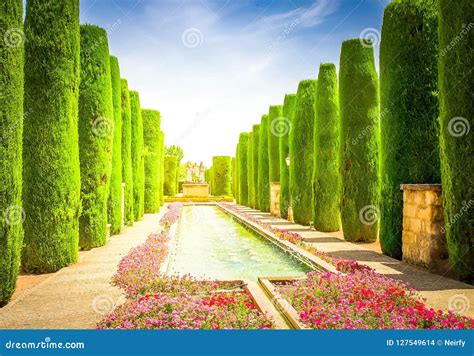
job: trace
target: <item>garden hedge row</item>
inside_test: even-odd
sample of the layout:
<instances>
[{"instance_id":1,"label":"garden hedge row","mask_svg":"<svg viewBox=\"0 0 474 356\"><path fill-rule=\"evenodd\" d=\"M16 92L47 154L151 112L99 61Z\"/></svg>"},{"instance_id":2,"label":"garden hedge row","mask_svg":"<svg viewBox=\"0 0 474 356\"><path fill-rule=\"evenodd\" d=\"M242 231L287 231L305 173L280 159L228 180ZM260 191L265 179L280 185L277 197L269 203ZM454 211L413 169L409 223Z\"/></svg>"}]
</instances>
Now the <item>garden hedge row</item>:
<instances>
[{"instance_id":1,"label":"garden hedge row","mask_svg":"<svg viewBox=\"0 0 474 356\"><path fill-rule=\"evenodd\" d=\"M107 204L110 183L113 141L114 119L110 63L107 33L104 29L93 25L81 25L81 79L79 91L79 143L81 182L81 192L82 212L79 219L79 247L86 250L105 245L107 234Z\"/></svg>"},{"instance_id":2,"label":"garden hedge row","mask_svg":"<svg viewBox=\"0 0 474 356\"><path fill-rule=\"evenodd\" d=\"M248 192L248 163L247 156L249 136L250 135L246 132L240 134L239 141L239 158L238 162L239 180L239 192L240 204L248 206L249 197Z\"/></svg>"},{"instance_id":3,"label":"garden hedge row","mask_svg":"<svg viewBox=\"0 0 474 356\"><path fill-rule=\"evenodd\" d=\"M382 250L385 254L395 258L401 258L402 253L403 208L403 193L400 189L400 184L421 183L440 183L438 100L438 62L438 21L435 0L402 0L389 4L385 9L382 30L382 38L380 46L380 82L381 118L380 122L381 138L381 198L380 242Z\"/></svg>"},{"instance_id":4,"label":"garden hedge row","mask_svg":"<svg viewBox=\"0 0 474 356\"><path fill-rule=\"evenodd\" d=\"M139 94L135 91L130 91L131 115L131 126L132 130L131 141L132 165L133 175L134 208L134 213L135 221L138 221L142 219L144 211L144 172L143 139L143 124L140 105Z\"/></svg>"},{"instance_id":5,"label":"garden hedge row","mask_svg":"<svg viewBox=\"0 0 474 356\"><path fill-rule=\"evenodd\" d=\"M316 118L314 130L313 196L314 201L313 206L313 224L316 230L327 232L338 231L340 228L340 183L339 160L339 110L337 76L335 64L321 64L319 69L316 104Z\"/></svg>"},{"instance_id":6,"label":"garden hedge row","mask_svg":"<svg viewBox=\"0 0 474 356\"><path fill-rule=\"evenodd\" d=\"M235 157L232 157L231 160L232 174L231 172L232 182L232 195L235 199L236 193L236 161ZM208 178L206 178L206 181L209 182Z\"/></svg>"},{"instance_id":7,"label":"garden hedge row","mask_svg":"<svg viewBox=\"0 0 474 356\"><path fill-rule=\"evenodd\" d=\"M287 219L288 217L288 210L290 206L289 170L289 167L287 163L287 159L289 156L289 136L292 124L292 120L296 99L296 94L287 94L284 99L284 103L282 111L282 117L284 130L281 134L279 140L279 154L280 176L280 213L282 218Z\"/></svg>"},{"instance_id":8,"label":"garden hedge row","mask_svg":"<svg viewBox=\"0 0 474 356\"><path fill-rule=\"evenodd\" d=\"M176 176L177 166L177 157L174 155L165 155L164 158L164 195L172 197L177 194Z\"/></svg>"},{"instance_id":9,"label":"garden hedge row","mask_svg":"<svg viewBox=\"0 0 474 356\"><path fill-rule=\"evenodd\" d=\"M160 131L159 138L159 160L158 162L160 175L159 173L159 183L158 185L160 201L160 206L164 206L164 194L163 190L164 180L164 161L165 149L165 145L164 141L165 135L163 131Z\"/></svg>"},{"instance_id":10,"label":"garden hedge row","mask_svg":"<svg viewBox=\"0 0 474 356\"><path fill-rule=\"evenodd\" d=\"M111 234L115 235L120 232L122 223L122 159L121 155L122 127L122 114L121 91L121 82L119 64L118 60L115 56L110 56L110 63L112 90L113 106L113 115L114 119L113 130L112 172L111 174L108 203L108 221L111 226Z\"/></svg>"},{"instance_id":11,"label":"garden hedge row","mask_svg":"<svg viewBox=\"0 0 474 356\"><path fill-rule=\"evenodd\" d=\"M473 5L471 0L448 1L444 0L438 0L439 11L439 46L440 50L439 63L440 117L441 137L440 141L441 161L441 174L443 193L445 220L445 227L448 245L450 262L460 279L474 283L474 221L472 212L474 199L474 138L473 130L474 126L474 101L472 96L474 92L474 72L471 67L474 62L473 44L474 40L474 31L472 27Z\"/></svg>"},{"instance_id":12,"label":"garden hedge row","mask_svg":"<svg viewBox=\"0 0 474 356\"><path fill-rule=\"evenodd\" d=\"M379 213L378 202L378 155L379 137L378 133L379 121L378 92L378 81L375 67L373 47L370 42L353 39L342 42L340 61L339 87L341 126L341 158L342 186L341 213L342 225L345 239L352 241L360 241L371 242L377 239Z\"/></svg>"},{"instance_id":13,"label":"garden hedge row","mask_svg":"<svg viewBox=\"0 0 474 356\"><path fill-rule=\"evenodd\" d=\"M258 161L258 206L260 211L266 212L270 212L270 189L269 166L269 155L268 151L269 147L268 143L269 123L269 118L266 114L262 116L259 131Z\"/></svg>"},{"instance_id":14,"label":"garden hedge row","mask_svg":"<svg viewBox=\"0 0 474 356\"><path fill-rule=\"evenodd\" d=\"M134 219L134 209L133 180L132 158L131 151L131 137L132 133L131 122L131 116L130 95L127 81L125 79L121 79L121 89L122 121L122 143L121 147L122 151L122 172L123 182L125 183L124 192L124 223L129 226L133 225Z\"/></svg>"},{"instance_id":15,"label":"garden hedge row","mask_svg":"<svg viewBox=\"0 0 474 356\"><path fill-rule=\"evenodd\" d=\"M79 232L78 219L81 210L78 129L78 97L80 77L80 47L79 0L29 0L27 4L25 24L25 62L29 64L24 67L25 82L24 107L28 115L24 115L23 156L23 207L27 217L24 223L25 236L21 267L30 272L43 273L54 272L77 260Z\"/></svg>"},{"instance_id":16,"label":"garden hedge row","mask_svg":"<svg viewBox=\"0 0 474 356\"><path fill-rule=\"evenodd\" d=\"M229 196L232 194L231 187L232 182L231 161L231 156L214 156L213 159L213 175L212 179L213 195L220 196Z\"/></svg>"},{"instance_id":17,"label":"garden hedge row","mask_svg":"<svg viewBox=\"0 0 474 356\"><path fill-rule=\"evenodd\" d=\"M258 182L258 178L259 146L259 142L260 134L259 130L260 126L259 124L254 124L252 130L252 135L253 139L252 146L252 156L253 176L251 179L251 183L253 186L253 194L252 203L254 203L250 206L256 209L259 209L259 193Z\"/></svg>"},{"instance_id":18,"label":"garden hedge row","mask_svg":"<svg viewBox=\"0 0 474 356\"><path fill-rule=\"evenodd\" d=\"M161 204L160 190L159 187L161 174L159 165L160 155L160 129L161 119L159 111L146 109L142 109L143 130L144 144L146 154L144 157L145 183L144 204L144 209L145 213L155 213L159 212Z\"/></svg>"},{"instance_id":19,"label":"garden hedge row","mask_svg":"<svg viewBox=\"0 0 474 356\"><path fill-rule=\"evenodd\" d=\"M282 121L282 106L278 106L270 106L268 115L269 119L268 135L268 139L269 171L269 178L270 182L280 182L280 173L279 150L279 140L281 133L281 129L283 128Z\"/></svg>"},{"instance_id":20,"label":"garden hedge row","mask_svg":"<svg viewBox=\"0 0 474 356\"><path fill-rule=\"evenodd\" d=\"M251 131L248 136L247 155L247 167L248 167L247 171L248 193L248 206L251 207L255 205L255 191L256 189L253 183L254 174L253 155L253 147L254 143L253 136L253 131Z\"/></svg>"},{"instance_id":21,"label":"garden hedge row","mask_svg":"<svg viewBox=\"0 0 474 356\"><path fill-rule=\"evenodd\" d=\"M304 80L299 83L289 142L290 162L290 184L291 204L295 223L305 225L309 225L312 219L312 186L313 164L313 157L314 143L313 143L315 115L315 105L317 85L317 80Z\"/></svg>"},{"instance_id":22,"label":"garden hedge row","mask_svg":"<svg viewBox=\"0 0 474 356\"><path fill-rule=\"evenodd\" d=\"M22 41L16 41L11 29L23 30L23 22L22 18L23 8L21 0L4 0L0 6L0 34L5 35L0 42L0 62L2 66L2 75L0 79L0 91L3 97L9 100L2 100L2 107L0 111L0 206L2 210L0 216L0 308L8 302L16 287L16 279L19 271L21 247L23 238L22 217L22 201L21 197L22 185L22 141L23 119L23 65L24 49Z\"/></svg>"},{"instance_id":23,"label":"garden hedge row","mask_svg":"<svg viewBox=\"0 0 474 356\"><path fill-rule=\"evenodd\" d=\"M235 158L235 198L237 202L240 202L239 189L240 182L239 173L239 144L237 144Z\"/></svg>"}]
</instances>

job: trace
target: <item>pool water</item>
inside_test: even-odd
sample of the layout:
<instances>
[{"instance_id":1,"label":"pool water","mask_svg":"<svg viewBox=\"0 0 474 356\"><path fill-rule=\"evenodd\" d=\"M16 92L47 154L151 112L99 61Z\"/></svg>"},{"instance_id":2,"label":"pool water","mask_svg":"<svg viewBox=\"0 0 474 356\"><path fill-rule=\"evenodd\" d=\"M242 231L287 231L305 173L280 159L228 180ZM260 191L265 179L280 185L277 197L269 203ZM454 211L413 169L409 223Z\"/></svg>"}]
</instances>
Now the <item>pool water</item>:
<instances>
[{"instance_id":1,"label":"pool water","mask_svg":"<svg viewBox=\"0 0 474 356\"><path fill-rule=\"evenodd\" d=\"M184 206L178 227L177 234L168 269L169 274L190 274L196 277L216 279L248 279L256 281L258 277L293 276L301 276L311 270L308 266L283 251L272 243L248 230L226 213L214 206Z\"/></svg>"}]
</instances>

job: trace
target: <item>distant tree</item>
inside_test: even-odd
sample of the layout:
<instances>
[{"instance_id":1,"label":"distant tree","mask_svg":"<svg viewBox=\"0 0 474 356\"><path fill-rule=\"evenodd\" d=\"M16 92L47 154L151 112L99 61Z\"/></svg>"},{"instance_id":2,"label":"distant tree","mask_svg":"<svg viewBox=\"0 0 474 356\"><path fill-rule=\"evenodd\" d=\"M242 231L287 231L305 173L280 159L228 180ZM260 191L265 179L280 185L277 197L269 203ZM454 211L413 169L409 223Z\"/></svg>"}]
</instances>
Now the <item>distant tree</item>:
<instances>
[{"instance_id":1,"label":"distant tree","mask_svg":"<svg viewBox=\"0 0 474 356\"><path fill-rule=\"evenodd\" d=\"M172 155L177 157L177 160L178 164L181 162L184 156L184 152L182 148L179 146L176 145L166 146L165 153L167 155Z\"/></svg>"}]
</instances>

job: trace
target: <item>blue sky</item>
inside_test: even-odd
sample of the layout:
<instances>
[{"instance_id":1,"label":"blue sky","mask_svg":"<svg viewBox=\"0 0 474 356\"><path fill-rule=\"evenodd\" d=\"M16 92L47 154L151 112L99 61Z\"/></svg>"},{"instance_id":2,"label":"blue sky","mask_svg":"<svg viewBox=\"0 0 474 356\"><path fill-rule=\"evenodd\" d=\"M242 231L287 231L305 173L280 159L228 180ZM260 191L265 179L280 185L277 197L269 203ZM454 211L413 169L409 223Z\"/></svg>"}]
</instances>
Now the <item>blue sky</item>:
<instances>
[{"instance_id":1,"label":"blue sky","mask_svg":"<svg viewBox=\"0 0 474 356\"><path fill-rule=\"evenodd\" d=\"M260 122L260 116L268 111L268 106L282 103L285 93L295 93L299 80L317 77L319 63L332 62L338 66L340 46L343 40L360 36L361 31L378 36L381 26L383 9L390 0L153 0L81 0L81 22L96 24L108 30L110 51L119 58L122 77L128 79L130 88L140 93L142 107L161 110L166 145L178 144L185 150L185 160L211 162L213 155L233 155L240 132L251 130L253 124Z\"/></svg>"}]
</instances>

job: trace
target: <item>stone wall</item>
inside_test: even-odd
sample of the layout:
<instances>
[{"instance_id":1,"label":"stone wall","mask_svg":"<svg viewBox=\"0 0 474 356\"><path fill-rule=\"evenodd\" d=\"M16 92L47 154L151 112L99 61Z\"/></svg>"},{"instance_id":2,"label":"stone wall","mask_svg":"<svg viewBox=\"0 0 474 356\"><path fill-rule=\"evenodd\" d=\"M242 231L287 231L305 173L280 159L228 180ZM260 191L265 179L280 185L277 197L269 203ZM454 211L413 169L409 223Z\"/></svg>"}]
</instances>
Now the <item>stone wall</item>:
<instances>
[{"instance_id":1,"label":"stone wall","mask_svg":"<svg viewBox=\"0 0 474 356\"><path fill-rule=\"evenodd\" d=\"M403 247L403 260L409 263L425 267L432 271L441 272L448 269L448 255L446 239L443 228L444 224L441 189L441 185L437 184L404 184L400 186L403 191L403 233L402 237Z\"/></svg>"},{"instance_id":2,"label":"stone wall","mask_svg":"<svg viewBox=\"0 0 474 356\"><path fill-rule=\"evenodd\" d=\"M209 195L209 184L207 183L184 183L183 186L183 196L186 197L208 197Z\"/></svg>"},{"instance_id":3,"label":"stone wall","mask_svg":"<svg viewBox=\"0 0 474 356\"><path fill-rule=\"evenodd\" d=\"M271 185L271 192L270 211L271 215L278 216L280 216L280 183L278 182L272 182Z\"/></svg>"}]
</instances>

